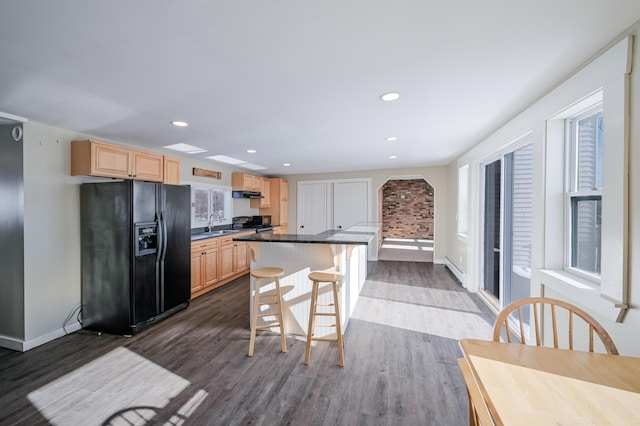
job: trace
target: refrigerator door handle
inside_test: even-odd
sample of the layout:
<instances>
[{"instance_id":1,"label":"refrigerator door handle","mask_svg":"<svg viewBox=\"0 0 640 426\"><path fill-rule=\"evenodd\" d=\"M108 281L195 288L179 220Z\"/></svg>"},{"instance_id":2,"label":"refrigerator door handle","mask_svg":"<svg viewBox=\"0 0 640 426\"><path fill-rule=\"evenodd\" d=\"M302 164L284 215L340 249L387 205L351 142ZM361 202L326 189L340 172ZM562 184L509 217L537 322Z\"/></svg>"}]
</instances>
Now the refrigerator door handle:
<instances>
[{"instance_id":1,"label":"refrigerator door handle","mask_svg":"<svg viewBox=\"0 0 640 426\"><path fill-rule=\"evenodd\" d=\"M164 219L164 215L161 211L160 216L162 224L162 238L163 240L161 249L162 253L161 256L161 260L163 263L166 257L168 233L166 224Z\"/></svg>"},{"instance_id":2,"label":"refrigerator door handle","mask_svg":"<svg viewBox=\"0 0 640 426\"><path fill-rule=\"evenodd\" d=\"M165 265L164 265L166 257L168 235L167 228L164 215L162 211L159 214L159 218L160 228L159 232L162 237L162 243L159 249L160 252L159 257L159 285L158 289L159 293L159 297L157 299L159 303L159 312L163 312L165 308L165 302L164 298L165 294Z\"/></svg>"}]
</instances>

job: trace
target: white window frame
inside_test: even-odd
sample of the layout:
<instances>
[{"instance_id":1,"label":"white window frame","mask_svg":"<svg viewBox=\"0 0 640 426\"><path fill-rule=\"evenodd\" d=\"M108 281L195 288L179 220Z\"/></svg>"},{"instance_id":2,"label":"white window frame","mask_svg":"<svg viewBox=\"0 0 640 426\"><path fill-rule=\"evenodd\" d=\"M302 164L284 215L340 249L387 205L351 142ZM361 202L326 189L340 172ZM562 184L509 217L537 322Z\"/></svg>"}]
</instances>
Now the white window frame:
<instances>
[{"instance_id":1,"label":"white window frame","mask_svg":"<svg viewBox=\"0 0 640 426\"><path fill-rule=\"evenodd\" d=\"M571 274L590 281L599 286L601 278L600 273L592 273L572 266L573 246L573 215L572 202L574 198L595 197L599 197L602 201L602 188L589 191L577 189L578 162L578 158L576 142L577 142L573 124L581 119L588 117L603 110L602 91L599 92L586 99L581 105L592 102L594 103L588 106L582 111L569 117L565 121L565 156L566 160L565 169L565 180L564 231L564 270ZM603 248L600 246L600 253Z\"/></svg>"},{"instance_id":2,"label":"white window frame","mask_svg":"<svg viewBox=\"0 0 640 426\"><path fill-rule=\"evenodd\" d=\"M627 36L552 92L553 98L577 101L564 107L558 105L557 112L546 118L544 147L545 155L545 236L543 264L538 277L541 285L585 308L593 311L612 321L621 322L628 307L628 218L629 214L628 197L629 176L628 169L629 135L629 94L633 44L633 39ZM556 236L565 234L565 211L564 185L557 185L562 178L557 171L565 169L564 150L564 120L595 104L594 97L598 97L603 101L604 144L602 176L602 225L600 285L564 268L564 239Z\"/></svg>"},{"instance_id":3,"label":"white window frame","mask_svg":"<svg viewBox=\"0 0 640 426\"><path fill-rule=\"evenodd\" d=\"M466 240L468 235L469 229L468 210L469 212L469 165L468 163L458 168L458 195L457 218L457 234L459 239Z\"/></svg>"}]
</instances>

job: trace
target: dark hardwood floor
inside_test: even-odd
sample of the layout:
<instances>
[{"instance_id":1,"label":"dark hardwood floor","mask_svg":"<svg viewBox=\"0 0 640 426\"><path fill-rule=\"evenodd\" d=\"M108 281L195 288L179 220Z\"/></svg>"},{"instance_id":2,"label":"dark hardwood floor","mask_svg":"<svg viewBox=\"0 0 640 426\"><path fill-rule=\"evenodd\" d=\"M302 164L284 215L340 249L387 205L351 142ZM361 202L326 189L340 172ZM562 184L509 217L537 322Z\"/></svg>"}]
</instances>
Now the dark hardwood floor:
<instances>
[{"instance_id":1,"label":"dark hardwood floor","mask_svg":"<svg viewBox=\"0 0 640 426\"><path fill-rule=\"evenodd\" d=\"M339 368L335 343L319 342L312 348L310 366L303 365L305 342L298 337L287 336L287 354L281 353L278 335L267 332L258 333L254 357L248 357L248 277L242 278L194 300L189 308L131 338L79 331L21 354L0 348L0 425L80 425L123 424L222 425L250 424L273 425L468 425L466 388L455 359L462 355L457 342L462 337L490 338L494 316L476 295L467 293L444 266L430 263L380 261L373 264L345 336L345 368Z\"/></svg>"}]
</instances>

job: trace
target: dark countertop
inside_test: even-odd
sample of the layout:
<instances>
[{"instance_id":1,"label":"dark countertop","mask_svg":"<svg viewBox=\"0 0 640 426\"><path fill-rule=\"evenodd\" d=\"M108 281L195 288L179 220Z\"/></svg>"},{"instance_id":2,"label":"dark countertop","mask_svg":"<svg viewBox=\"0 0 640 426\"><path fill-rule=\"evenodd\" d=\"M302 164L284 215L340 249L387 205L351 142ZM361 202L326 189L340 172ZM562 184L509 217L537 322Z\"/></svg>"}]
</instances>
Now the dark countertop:
<instances>
[{"instance_id":1,"label":"dark countertop","mask_svg":"<svg viewBox=\"0 0 640 426\"><path fill-rule=\"evenodd\" d=\"M272 234L260 233L237 237L233 239L234 241L259 242L288 243L332 244L367 245L375 235L371 232L357 232L346 230L330 230L314 235L282 234Z\"/></svg>"}]
</instances>

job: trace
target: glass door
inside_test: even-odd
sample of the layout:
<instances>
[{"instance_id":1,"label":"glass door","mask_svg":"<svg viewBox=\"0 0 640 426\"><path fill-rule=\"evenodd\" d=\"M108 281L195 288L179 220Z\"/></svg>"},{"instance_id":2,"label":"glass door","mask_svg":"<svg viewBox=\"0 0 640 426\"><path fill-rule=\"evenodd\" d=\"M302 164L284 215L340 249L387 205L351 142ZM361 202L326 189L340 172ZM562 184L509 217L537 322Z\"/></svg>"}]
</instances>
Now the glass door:
<instances>
[{"instance_id":1,"label":"glass door","mask_svg":"<svg viewBox=\"0 0 640 426\"><path fill-rule=\"evenodd\" d=\"M483 287L486 294L494 297L499 307L503 307L514 301L530 296L530 283L533 183L533 150L531 142L514 150L501 154L498 159L484 165L483 254ZM527 322L529 316L525 314Z\"/></svg>"},{"instance_id":2,"label":"glass door","mask_svg":"<svg viewBox=\"0 0 640 426\"><path fill-rule=\"evenodd\" d=\"M509 153L504 156L504 211L504 249L503 306L530 296L530 278L533 200L533 149L532 144L528 144ZM529 321L529 313L524 311L524 318L527 325Z\"/></svg>"},{"instance_id":3,"label":"glass door","mask_svg":"<svg viewBox=\"0 0 640 426\"><path fill-rule=\"evenodd\" d=\"M499 300L500 298L500 269L501 229L500 225L501 217L501 178L502 160L500 159L489 164L485 165L484 172L485 179L484 190L484 242L483 246L484 262L484 290Z\"/></svg>"}]
</instances>

